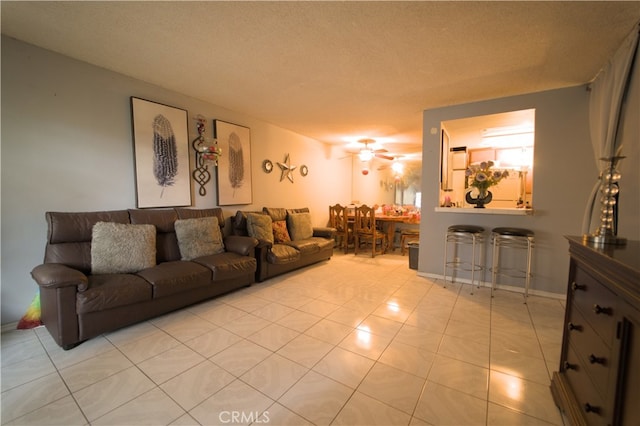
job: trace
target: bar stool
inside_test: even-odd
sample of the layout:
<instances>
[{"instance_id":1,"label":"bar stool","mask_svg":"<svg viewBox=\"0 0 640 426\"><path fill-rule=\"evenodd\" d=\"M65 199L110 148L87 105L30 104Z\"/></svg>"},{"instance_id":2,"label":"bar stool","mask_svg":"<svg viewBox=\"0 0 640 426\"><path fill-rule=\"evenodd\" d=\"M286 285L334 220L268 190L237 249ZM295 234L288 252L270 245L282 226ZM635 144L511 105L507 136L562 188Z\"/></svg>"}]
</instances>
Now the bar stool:
<instances>
[{"instance_id":1,"label":"bar stool","mask_svg":"<svg viewBox=\"0 0 640 426\"><path fill-rule=\"evenodd\" d=\"M473 295L473 286L475 278L475 272L483 270L482 261L482 249L484 241L484 228L472 225L453 225L448 227L445 239L444 266L444 280L446 288L447 267L452 269L452 283L455 270L471 271L471 277L472 293ZM472 252L470 261L462 261L457 256L457 251L458 245L471 245ZM450 243L454 245L452 261L448 257L448 247ZM479 279L478 284L479 289Z\"/></svg>"},{"instance_id":2,"label":"bar stool","mask_svg":"<svg viewBox=\"0 0 640 426\"><path fill-rule=\"evenodd\" d=\"M525 304L527 299L531 278L531 263L534 244L534 232L530 230L522 228L499 227L492 229L491 235L493 248L492 273L492 297L496 286L497 275L502 275L525 280ZM500 257L501 249L505 249L526 250L526 269L514 267L500 267Z\"/></svg>"},{"instance_id":3,"label":"bar stool","mask_svg":"<svg viewBox=\"0 0 640 426\"><path fill-rule=\"evenodd\" d=\"M419 241L420 231L415 229L403 229L401 232L401 254L404 256L407 252L408 247L408 243L414 241Z\"/></svg>"}]
</instances>

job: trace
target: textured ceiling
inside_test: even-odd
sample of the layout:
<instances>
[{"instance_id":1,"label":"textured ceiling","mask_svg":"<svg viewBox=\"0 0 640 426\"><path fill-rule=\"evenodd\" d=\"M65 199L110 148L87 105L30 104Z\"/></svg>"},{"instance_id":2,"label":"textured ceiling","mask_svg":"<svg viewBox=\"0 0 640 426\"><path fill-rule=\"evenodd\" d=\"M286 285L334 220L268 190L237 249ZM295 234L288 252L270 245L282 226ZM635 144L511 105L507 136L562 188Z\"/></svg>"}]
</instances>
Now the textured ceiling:
<instances>
[{"instance_id":1,"label":"textured ceiling","mask_svg":"<svg viewBox=\"0 0 640 426\"><path fill-rule=\"evenodd\" d=\"M331 144L366 136L385 141L389 151L420 150L423 109L577 85L591 81L640 19L640 2L430 2L78 2L0 2L3 34L233 110Z\"/></svg>"}]
</instances>

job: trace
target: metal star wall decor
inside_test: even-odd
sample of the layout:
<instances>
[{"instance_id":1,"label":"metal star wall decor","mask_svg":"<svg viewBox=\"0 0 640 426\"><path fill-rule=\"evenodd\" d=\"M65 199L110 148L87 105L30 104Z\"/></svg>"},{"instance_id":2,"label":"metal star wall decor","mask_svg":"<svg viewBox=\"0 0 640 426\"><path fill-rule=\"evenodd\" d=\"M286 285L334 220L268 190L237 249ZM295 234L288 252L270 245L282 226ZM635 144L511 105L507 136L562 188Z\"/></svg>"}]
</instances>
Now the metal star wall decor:
<instances>
[{"instance_id":1,"label":"metal star wall decor","mask_svg":"<svg viewBox=\"0 0 640 426\"><path fill-rule=\"evenodd\" d=\"M286 176L293 184L293 176L292 172L298 167L296 166L291 166L290 163L290 159L289 154L287 154L284 163L279 162L277 163L281 170L281 176L280 181L284 180Z\"/></svg>"}]
</instances>

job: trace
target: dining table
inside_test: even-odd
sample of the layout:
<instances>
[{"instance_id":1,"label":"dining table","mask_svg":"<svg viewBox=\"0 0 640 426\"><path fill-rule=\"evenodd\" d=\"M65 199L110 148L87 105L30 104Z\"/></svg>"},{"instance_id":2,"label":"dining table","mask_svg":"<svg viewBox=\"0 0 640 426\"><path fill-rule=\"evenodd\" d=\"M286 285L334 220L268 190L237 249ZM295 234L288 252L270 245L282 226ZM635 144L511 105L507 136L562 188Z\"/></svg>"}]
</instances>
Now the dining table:
<instances>
[{"instance_id":1,"label":"dining table","mask_svg":"<svg viewBox=\"0 0 640 426\"><path fill-rule=\"evenodd\" d=\"M387 250L395 251L394 240L397 223L420 225L420 217L414 214L406 215L394 215L380 214L376 213L375 218L376 222L382 223L382 228L387 236ZM349 221L355 221L355 215L351 213L347 216Z\"/></svg>"},{"instance_id":2,"label":"dining table","mask_svg":"<svg viewBox=\"0 0 640 426\"><path fill-rule=\"evenodd\" d=\"M379 215L375 215L376 222L382 222L382 229L386 231L388 244L387 249L393 252L395 249L394 241L395 237L396 226L398 223L409 224L420 224L420 219L414 215L385 215L383 214Z\"/></svg>"}]
</instances>

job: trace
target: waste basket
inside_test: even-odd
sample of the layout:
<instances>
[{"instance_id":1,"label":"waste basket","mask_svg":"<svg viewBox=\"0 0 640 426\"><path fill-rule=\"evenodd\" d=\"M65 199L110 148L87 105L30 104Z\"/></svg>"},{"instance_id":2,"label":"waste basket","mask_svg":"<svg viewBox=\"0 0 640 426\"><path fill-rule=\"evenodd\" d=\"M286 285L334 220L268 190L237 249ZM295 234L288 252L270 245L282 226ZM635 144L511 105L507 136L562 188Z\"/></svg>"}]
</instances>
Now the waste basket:
<instances>
[{"instance_id":1,"label":"waste basket","mask_svg":"<svg viewBox=\"0 0 640 426\"><path fill-rule=\"evenodd\" d=\"M409 268L412 269L417 270L418 268L419 250L419 242L410 242L409 244L408 242L409 258Z\"/></svg>"}]
</instances>

